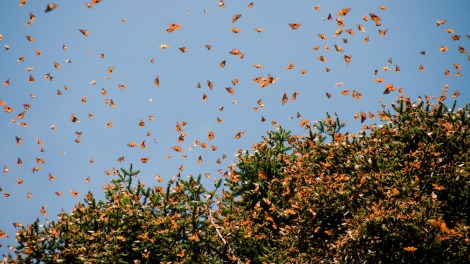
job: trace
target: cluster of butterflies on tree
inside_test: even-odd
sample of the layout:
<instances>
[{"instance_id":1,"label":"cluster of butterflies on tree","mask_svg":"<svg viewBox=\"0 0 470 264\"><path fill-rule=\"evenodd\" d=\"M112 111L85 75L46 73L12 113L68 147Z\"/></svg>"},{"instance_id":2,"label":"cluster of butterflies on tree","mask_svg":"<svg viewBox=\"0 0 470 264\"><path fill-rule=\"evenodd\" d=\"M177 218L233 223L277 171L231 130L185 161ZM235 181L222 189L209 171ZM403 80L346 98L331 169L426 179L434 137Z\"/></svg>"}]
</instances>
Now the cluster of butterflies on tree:
<instances>
[{"instance_id":1,"label":"cluster of butterflies on tree","mask_svg":"<svg viewBox=\"0 0 470 264\"><path fill-rule=\"evenodd\" d=\"M370 37L366 33L366 28L370 27L377 28L377 30L370 30L371 34L376 34L380 37L386 37L388 30L382 26L382 19L379 12L387 11L387 6L381 4L376 10L362 16L361 23L356 23L355 27L347 28L345 22L352 8L341 8L336 13L328 14L324 20L335 23L338 29L331 33L321 32L315 34L319 44L314 45L312 50L318 54L317 58L324 66L325 72L329 73L332 69L327 63L330 56L340 56L346 67L355 60L353 54L347 52L347 45L352 37L362 34L362 41L366 44L370 41ZM25 116L32 104L24 103L21 110L0 98L0 104L3 108L3 114L8 115L10 121L28 129L29 124L24 121ZM378 72L393 71L397 73L401 71L400 67L390 58L386 65L374 71L375 83L384 83L383 95L396 91L403 94L403 89L385 81ZM175 124L174 130L179 133L177 143L171 149L175 154L179 154L186 158L185 150L181 145L187 134L184 128L189 121L180 121ZM267 75L253 76L252 81L262 89L267 89L278 81L278 76ZM215 151L218 147L209 143L215 138L215 133L209 129L207 133L207 138L196 140L192 146ZM206 103L215 84L208 79L206 83L195 82L195 89L204 89L207 85L208 91L204 92L201 99L202 103ZM300 94L299 90L291 94L286 92L282 93L280 102L282 106L289 102L295 101ZM363 96L359 90L346 89L338 92L345 97L349 95L355 100L360 101ZM241 34L242 30L236 23L243 18L243 14L237 13L232 16L233 27L229 30L234 34ZM90 112L86 117L73 113L68 113L70 122L78 123L85 118L94 119L95 115ZM470 40L470 35L462 36L458 34L450 27L444 30L454 42L465 38ZM354 118L363 122L367 119L374 119L376 114L370 112L366 113L362 111L354 114ZM165 31L170 35L185 26L175 21L171 21ZM242 61L245 57L245 52L239 49L234 48L227 51L227 56L235 56ZM461 64L454 63L455 71L447 70L443 73L447 77L453 75L457 77L461 76ZM44 158L36 157L35 164L31 169L31 173L38 173L45 162ZM241 79L237 78L231 80L232 86L224 88L231 96L237 92L237 85ZM146 149L146 140L144 139L139 142L132 141L125 144L130 148L136 147ZM21 157L17 157L17 163L4 165L3 173L7 174L12 166L22 166L23 161ZM50 3L44 9L45 13L60 11L60 6L54 3ZM296 116L300 121L300 127L310 128L309 120L302 120L302 114L298 111ZM293 22L285 25L294 31L302 31L302 24ZM26 82L35 83L34 69L27 66L26 71L30 74ZM88 39L90 32L87 28L77 28L76 32ZM264 103L261 97L253 108L255 112L264 108ZM22 81L6 79L1 85L5 86L15 85ZM26 26L31 27L37 18L34 14L30 13ZM460 43L457 50L470 60L470 55ZM105 104L112 108L118 107L112 98L104 99ZM240 139L247 131L238 131L229 138ZM38 138L34 140L38 145L40 152L44 152L44 142ZM85 5L90 9L104 0L93 0ZM285 66L285 71L293 71L297 69L293 63L289 62ZM82 131L75 131L75 143L81 143ZM16 135L15 139L1 139L5 140L16 140L16 144L20 147L23 143L23 138ZM152 81L157 88L161 87L160 77L156 75ZM141 119L135 122L137 127L145 127L147 120ZM54 68L59 71L63 66L58 61L52 61ZM45 73L44 78L49 81L54 81L54 76L50 73ZM22 55L17 59L18 63L28 63L27 58ZM63 90L58 89L55 95L60 96L69 89L66 85ZM215 161L218 165L228 156L224 153ZM446 20L440 19L436 22L437 27L445 26ZM226 67L227 60L223 59L218 66L221 70ZM258 69L265 68L262 64L256 63L248 66ZM254 27L254 31L262 35L265 29L261 27ZM105 69L109 76L113 74L114 66L110 66ZM113 128L113 119L103 124L107 128ZM178 48L181 53L186 53L191 51L184 46ZM159 48L163 50L171 48L169 44L160 44ZM147 164L152 157L141 157L140 161ZM27 7L27 0L20 0L19 7ZM301 76L309 74L305 68L299 68ZM325 92L325 99L333 98L333 92ZM226 8L224 1L219 0L218 7L222 9ZM35 42L34 36L26 35L26 41ZM257 6L255 2L250 2L247 6L248 10ZM1 190L5 198L10 197L9 190ZM40 57L43 51L39 49L34 51L35 56ZM118 84L119 90L126 90L128 85ZM438 52L446 52L449 48L442 45ZM24 180L19 177L15 179L19 185L23 185ZM313 12L320 12L321 6L313 6ZM104 97L109 92L103 87L100 92ZM111 169L105 171L105 175L111 175L116 172ZM211 52L212 45L207 43L204 48ZM421 63L416 70L425 71L425 67ZM49 180L53 181L57 177L49 172ZM148 115L148 121L153 122L156 118L152 115ZM11 48L8 44L4 44L4 49L7 53ZM72 196L77 196L81 194L74 190L70 191ZM86 103L88 99L84 96L79 99L82 103ZM227 172L219 168L218 173L226 176ZM44 215L48 214L43 206L39 211ZM203 156L198 156L197 163L203 163ZM125 156L120 156L117 161L121 162L125 161ZM339 40L332 45L327 41L332 39ZM54 191L57 196L63 196L62 191ZM339 87L343 86L343 81L339 81L335 86ZM222 119L217 116L217 124L223 123ZM380 120L386 120L388 116L380 115ZM279 126L277 122L273 120L271 122L274 127ZM32 193L28 191L27 198L32 199ZM72 59L65 59L66 64L72 63ZM104 59L106 54L100 53L99 58ZM52 131L56 130L56 125L49 126ZM179 168L178 177L183 169L183 164ZM262 116L260 122L267 122L266 118ZM65 52L68 47L64 43L62 47ZM452 96L457 97L460 93L456 91ZM163 179L157 174L157 178L160 183ZM151 58L149 63L155 63L155 58ZM121 22L126 24L126 19L122 17ZM332 51L332 55L326 56L325 53ZM35 100L35 95L31 93L30 98ZM91 177L87 177L84 181L89 182ZM218 110L223 111L225 107L221 106ZM0 34L0 42L5 37ZM96 81L92 81L90 85L96 85ZM237 104L237 100L232 100L232 104ZM147 136L151 136L152 132L147 132ZM169 153L165 158L172 158ZM206 173L206 177L210 177L210 173ZM425 50L420 52L425 56ZM95 162L91 158L90 163ZM239 148L239 153L243 152ZM3 232L2 236L7 236Z\"/></svg>"}]
</instances>

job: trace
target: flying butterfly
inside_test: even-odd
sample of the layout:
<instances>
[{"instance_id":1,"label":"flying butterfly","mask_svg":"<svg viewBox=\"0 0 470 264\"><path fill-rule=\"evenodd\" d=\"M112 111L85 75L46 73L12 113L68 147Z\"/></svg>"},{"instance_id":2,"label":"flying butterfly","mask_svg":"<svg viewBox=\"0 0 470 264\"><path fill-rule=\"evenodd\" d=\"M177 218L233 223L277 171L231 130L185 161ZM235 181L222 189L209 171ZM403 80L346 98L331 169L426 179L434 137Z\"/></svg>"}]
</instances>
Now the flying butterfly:
<instances>
[{"instance_id":1,"label":"flying butterfly","mask_svg":"<svg viewBox=\"0 0 470 264\"><path fill-rule=\"evenodd\" d=\"M88 33L89 35L88 30L84 29L83 29L79 29L80 32L86 37L88 37Z\"/></svg>"},{"instance_id":2,"label":"flying butterfly","mask_svg":"<svg viewBox=\"0 0 470 264\"><path fill-rule=\"evenodd\" d=\"M339 11L338 12L338 16L344 16L348 14L350 12L351 8L344 8Z\"/></svg>"},{"instance_id":3,"label":"flying butterfly","mask_svg":"<svg viewBox=\"0 0 470 264\"><path fill-rule=\"evenodd\" d=\"M236 22L242 15L240 14L236 14L234 15L233 15L232 19L232 23Z\"/></svg>"},{"instance_id":4,"label":"flying butterfly","mask_svg":"<svg viewBox=\"0 0 470 264\"><path fill-rule=\"evenodd\" d=\"M295 23L291 23L288 25L292 28L290 29L296 30L297 29L302 25L300 24Z\"/></svg>"},{"instance_id":5,"label":"flying butterfly","mask_svg":"<svg viewBox=\"0 0 470 264\"><path fill-rule=\"evenodd\" d=\"M45 11L46 13L51 11L57 8L58 6L58 5L54 3L51 3L47 5ZM27 0L23 0L21 1L25 3L26 1ZM21 7L21 4L20 5Z\"/></svg>"}]
</instances>

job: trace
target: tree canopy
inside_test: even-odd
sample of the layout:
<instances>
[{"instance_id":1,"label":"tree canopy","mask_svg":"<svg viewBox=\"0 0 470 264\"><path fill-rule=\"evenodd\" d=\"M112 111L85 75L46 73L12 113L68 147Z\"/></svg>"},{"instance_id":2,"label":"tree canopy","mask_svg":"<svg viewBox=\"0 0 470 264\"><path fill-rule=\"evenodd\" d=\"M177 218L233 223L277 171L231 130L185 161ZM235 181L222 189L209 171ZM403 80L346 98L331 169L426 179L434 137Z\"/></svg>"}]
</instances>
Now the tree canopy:
<instances>
[{"instance_id":1,"label":"tree canopy","mask_svg":"<svg viewBox=\"0 0 470 264\"><path fill-rule=\"evenodd\" d=\"M470 193L470 154L469 105L460 108L427 98L412 102L407 98L401 98L389 109L384 108L380 113L383 124L366 126L358 133L342 133L343 124L337 117L328 115L326 119L311 126L307 136L292 135L283 128L270 132L258 143L241 155L236 165L230 167L228 176L217 181L211 190L201 183L201 176L172 179L165 188L157 185L150 187L140 182L135 169L121 169L117 178L105 187L105 201L98 201L90 191L83 203L78 203L70 213L61 212L56 220L42 224L38 221L18 228L16 254L3 257L6 263L96 263L100 262L115 263L287 263L351 262L464 263L470 261L469 201Z\"/></svg>"}]
</instances>

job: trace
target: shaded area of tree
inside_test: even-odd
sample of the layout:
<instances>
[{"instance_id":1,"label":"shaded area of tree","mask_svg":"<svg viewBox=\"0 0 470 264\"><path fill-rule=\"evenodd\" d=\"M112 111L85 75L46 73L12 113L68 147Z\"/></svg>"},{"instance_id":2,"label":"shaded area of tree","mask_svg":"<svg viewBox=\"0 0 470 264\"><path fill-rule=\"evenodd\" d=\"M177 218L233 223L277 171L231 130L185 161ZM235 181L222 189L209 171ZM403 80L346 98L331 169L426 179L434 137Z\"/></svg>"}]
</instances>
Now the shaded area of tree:
<instances>
[{"instance_id":1,"label":"shaded area of tree","mask_svg":"<svg viewBox=\"0 0 470 264\"><path fill-rule=\"evenodd\" d=\"M469 162L470 130L469 107L448 109L443 103L426 100L411 102L407 99L401 99L389 110L383 109L379 116L388 123L383 125L367 127L357 134L341 133L342 123L336 118L330 117L316 124L307 136L293 136L283 128L268 133L261 142L253 145L253 151L241 155L236 166L231 167L227 178L217 181L212 191L206 190L197 176L188 180L176 179L169 182L165 191L162 187L145 187L143 183L131 184L138 171L121 169L116 180L106 187L106 201L96 201L91 193L68 214L62 211L58 219L41 227L38 221L19 228L17 238L19 245L14 256L5 256L4 261L27 263L42 261L47 263L68 262L156 263L160 262L209 263L257 263L352 262L462 263L470 262L470 233L468 223L470 207L470 166Z\"/></svg>"}]
</instances>

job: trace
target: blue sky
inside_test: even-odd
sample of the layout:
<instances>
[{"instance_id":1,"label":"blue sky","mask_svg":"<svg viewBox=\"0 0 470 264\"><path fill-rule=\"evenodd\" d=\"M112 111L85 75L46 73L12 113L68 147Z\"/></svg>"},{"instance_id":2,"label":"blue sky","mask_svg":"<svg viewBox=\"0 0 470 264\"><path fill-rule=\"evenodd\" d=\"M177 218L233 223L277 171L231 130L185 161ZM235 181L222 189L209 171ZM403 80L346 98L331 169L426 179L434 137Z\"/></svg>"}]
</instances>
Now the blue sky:
<instances>
[{"instance_id":1,"label":"blue sky","mask_svg":"<svg viewBox=\"0 0 470 264\"><path fill-rule=\"evenodd\" d=\"M297 134L307 133L298 126L301 120L318 120L325 117L326 112L337 113L347 123L346 130L354 132L361 128L361 123L353 119L354 113L371 111L377 115L382 100L387 105L401 95L396 91L383 95L385 84L403 88L405 96L440 95L445 83L449 86L447 103L451 102L453 93L459 90L458 104L463 105L469 102L468 54L459 52L459 45L469 50L470 25L466 12L470 7L470 1L255 1L252 8L246 8L251 1L225 1L225 9L220 8L218 0L180 1L141 1L106 0L88 9L85 1L56 1L58 8L45 14L48 1L28 1L21 8L18 1L4 1L0 10L0 83L9 80L9 85L0 85L0 100L14 111L0 113L0 167L9 169L0 176L0 207L2 212L0 228L10 236L0 240L0 253L7 253L7 246L14 243L13 222L30 223L36 218L54 220L62 208L68 212L90 189L101 198L101 188L113 178L104 172L132 164L141 171L140 179L150 185L164 184L178 173L181 164L184 168L180 176L210 173L211 177L204 180L208 186L236 160L237 149L249 149L268 131L273 129L272 120ZM338 10L352 8L344 18L344 29L354 29L354 35L344 32L336 37ZM273 84L261 89L252 79L270 74L279 79ZM179 143L175 123L186 121L184 141ZM289 98L298 91L296 100L281 104L282 97L286 92ZM165 32L170 23L182 24L180 28L170 33ZM381 26L376 26L370 18L370 12L381 18ZM244 59L228 54L234 48L244 53ZM354 90L363 95L359 102L351 97ZM207 149L193 145L197 140L208 145ZM461 76L456 76L455 63L461 66ZM35 21L27 27L30 13L35 15ZM344 55L352 55L350 65L345 64ZM265 107L254 111L260 98ZM105 99L115 101L114 109L105 103ZM208 130L214 131L215 139L208 140ZM436 20L447 19L445 24L436 27ZM75 142L77 132L82 132L80 144ZM301 26L294 31L288 23L297 23ZM183 153L172 151L173 146L181 146ZM240 131L246 132L239 140L233 137ZM46 207L47 216L40 215L39 208ZM72 112L81 122L70 122ZM233 26L242 30L239 34L231 33ZM233 96L226 91L227 86L235 89ZM155 174L161 175L163 183L156 182ZM48 73L54 77L53 82L43 77ZM37 138L43 142L44 153L37 143ZM153 83L157 75L160 81L159 88ZM344 52L335 51L335 44L341 46ZM234 14L243 15L232 24ZM378 29L388 31L383 37L379 35ZM349 96L340 95L343 90L350 90ZM365 122L369 124L380 122L376 118ZM130 141L138 144L133 148L126 146ZM88 38L81 33L80 29L88 30ZM328 37L325 41L317 36L321 33ZM458 41L453 40L452 35L462 35ZM138 146L144 139L146 148L142 149ZM148 163L141 163L141 157L149 158ZM359 30L357 24L363 24L365 32ZM295 66L292 70L284 69L291 63ZM71 191L79 192L79 196L71 197ZM320 62L318 56L324 56L327 62ZM211 91L207 84L208 80L214 84ZM108 67L115 67L111 75L107 71ZM446 69L450 70L450 77L443 75ZM30 108L25 111L22 104L30 104ZM36 158L44 159L44 164L38 164ZM118 89L119 84L127 85L126 89ZM33 36L34 42L29 42L26 36ZM170 47L162 50L160 44L166 44ZM60 63L60 69L54 68L54 62ZM24 111L24 119L15 117ZM126 157L124 162L116 161L121 156ZM37 166L41 169L33 174L32 169ZM49 181L49 174L55 175L55 180ZM260 33L255 31L259 26L265 30ZM40 57L35 55L36 50L42 50ZM21 166L16 165L19 157L23 162ZM239 82L234 86L231 81L238 78ZM379 9L378 5L386 5L386 10ZM449 50L438 52L443 45ZM382 83L375 82L378 77L384 79ZM264 68L256 68L252 64L260 64ZM19 146L15 137L23 139ZM88 119L88 112L97 117ZM27 123L28 127L21 126L19 122ZM401 72L394 72L397 64ZM28 82L31 74L35 82ZM110 120L113 127L105 127ZM23 54L24 62L17 61ZM146 123L139 127L140 119ZM308 71L302 76L301 69ZM328 100L326 93L333 94ZM218 147L212 152L211 145Z\"/></svg>"}]
</instances>

